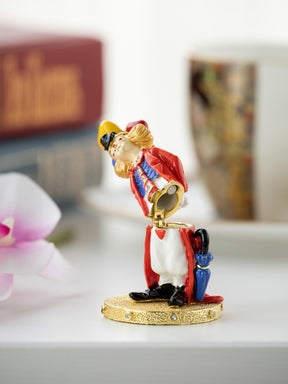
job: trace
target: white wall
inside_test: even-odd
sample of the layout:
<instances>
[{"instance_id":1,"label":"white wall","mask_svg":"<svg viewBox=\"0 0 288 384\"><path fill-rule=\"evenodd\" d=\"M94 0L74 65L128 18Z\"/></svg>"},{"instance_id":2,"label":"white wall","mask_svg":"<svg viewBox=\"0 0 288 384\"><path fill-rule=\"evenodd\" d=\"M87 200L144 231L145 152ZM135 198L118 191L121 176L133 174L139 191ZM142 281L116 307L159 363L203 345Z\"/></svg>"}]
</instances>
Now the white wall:
<instances>
[{"instance_id":1,"label":"white wall","mask_svg":"<svg viewBox=\"0 0 288 384\"><path fill-rule=\"evenodd\" d=\"M0 0L0 22L8 22L58 30L89 33L103 38L106 45L106 90L104 118L111 120L124 127L127 122L142 118L147 120L154 135L156 144L181 156L186 172L195 169L195 158L193 154L193 146L190 138L187 108L187 57L195 44L205 41L235 41L288 42L288 2L279 0L153 0L16 0Z\"/></svg>"}]
</instances>

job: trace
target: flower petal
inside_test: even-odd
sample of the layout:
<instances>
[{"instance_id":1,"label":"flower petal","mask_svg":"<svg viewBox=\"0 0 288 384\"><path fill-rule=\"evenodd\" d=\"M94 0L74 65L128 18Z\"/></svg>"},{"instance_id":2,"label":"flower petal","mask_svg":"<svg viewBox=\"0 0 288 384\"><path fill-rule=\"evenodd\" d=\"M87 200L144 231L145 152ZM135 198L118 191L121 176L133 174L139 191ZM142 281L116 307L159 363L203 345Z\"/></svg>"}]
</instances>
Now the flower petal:
<instances>
[{"instance_id":1,"label":"flower petal","mask_svg":"<svg viewBox=\"0 0 288 384\"><path fill-rule=\"evenodd\" d=\"M16 243L15 245L6 247L0 247L0 273L25 274L35 274L42 270L48 263L53 254L54 250L54 244L48 242L44 240L41 240L33 242L28 242Z\"/></svg>"},{"instance_id":2,"label":"flower petal","mask_svg":"<svg viewBox=\"0 0 288 384\"><path fill-rule=\"evenodd\" d=\"M10 231L10 228L9 227L5 225L0 223L0 239L8 235Z\"/></svg>"},{"instance_id":3,"label":"flower petal","mask_svg":"<svg viewBox=\"0 0 288 384\"><path fill-rule=\"evenodd\" d=\"M15 173L8 173L0 175L0 222L11 217L15 219L15 224L13 230L13 236L17 242L26 241L32 241L41 239L49 235L52 231L60 218L61 213L58 207L45 191L29 178L23 174Z\"/></svg>"},{"instance_id":4,"label":"flower petal","mask_svg":"<svg viewBox=\"0 0 288 384\"><path fill-rule=\"evenodd\" d=\"M40 276L58 281L63 282L70 282L76 279L76 272L72 266L67 262L57 248L55 248L54 252L48 264L39 274Z\"/></svg>"},{"instance_id":5,"label":"flower petal","mask_svg":"<svg viewBox=\"0 0 288 384\"><path fill-rule=\"evenodd\" d=\"M9 274L4 274L0 273L0 301L4 301L5 300L11 295L13 287L13 275Z\"/></svg>"}]
</instances>

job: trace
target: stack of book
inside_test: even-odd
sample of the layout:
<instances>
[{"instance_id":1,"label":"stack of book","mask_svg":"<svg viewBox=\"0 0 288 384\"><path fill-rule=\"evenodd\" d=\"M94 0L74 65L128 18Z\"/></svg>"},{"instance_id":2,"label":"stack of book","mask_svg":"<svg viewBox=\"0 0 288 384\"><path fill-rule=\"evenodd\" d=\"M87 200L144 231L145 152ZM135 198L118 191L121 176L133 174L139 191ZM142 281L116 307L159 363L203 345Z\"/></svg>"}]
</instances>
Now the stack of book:
<instances>
[{"instance_id":1,"label":"stack of book","mask_svg":"<svg viewBox=\"0 0 288 384\"><path fill-rule=\"evenodd\" d=\"M103 79L102 70L102 43L94 38L61 35L23 30L0 26L0 172L18 171L28 174L39 184L60 204L73 201L82 189L88 186L98 184L101 178L101 157L97 142L97 128L102 110Z\"/></svg>"}]
</instances>

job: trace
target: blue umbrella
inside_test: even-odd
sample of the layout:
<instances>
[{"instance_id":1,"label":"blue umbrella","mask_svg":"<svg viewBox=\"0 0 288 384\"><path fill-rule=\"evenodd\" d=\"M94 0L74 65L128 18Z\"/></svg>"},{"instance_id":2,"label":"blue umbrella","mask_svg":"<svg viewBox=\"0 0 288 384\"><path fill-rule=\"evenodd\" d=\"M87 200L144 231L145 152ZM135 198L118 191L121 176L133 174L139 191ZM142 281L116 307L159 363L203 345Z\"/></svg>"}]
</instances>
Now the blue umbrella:
<instances>
[{"instance_id":1,"label":"blue umbrella","mask_svg":"<svg viewBox=\"0 0 288 384\"><path fill-rule=\"evenodd\" d=\"M204 229L198 229L192 237L200 237L201 241L201 251L195 254L195 258L197 262L196 267L194 273L195 273L196 291L196 300L201 302L204 298L208 283L211 275L210 268L210 263L213 258L212 254L208 252L209 244L209 239L208 232Z\"/></svg>"}]
</instances>

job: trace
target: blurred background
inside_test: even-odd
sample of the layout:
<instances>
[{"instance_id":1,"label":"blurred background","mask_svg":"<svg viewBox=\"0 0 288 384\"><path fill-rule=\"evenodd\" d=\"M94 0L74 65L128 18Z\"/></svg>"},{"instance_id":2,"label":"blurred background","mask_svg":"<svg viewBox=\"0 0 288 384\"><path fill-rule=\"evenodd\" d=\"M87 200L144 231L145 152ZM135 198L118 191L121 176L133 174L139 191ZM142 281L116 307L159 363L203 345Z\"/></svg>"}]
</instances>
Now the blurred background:
<instances>
[{"instance_id":1,"label":"blurred background","mask_svg":"<svg viewBox=\"0 0 288 384\"><path fill-rule=\"evenodd\" d=\"M59 1L33 0L0 0L0 51L1 79L0 83L2 118L0 129L0 172L14 169L28 173L44 186L60 204L73 200L84 190L84 201L103 208L103 191L123 191L123 197L129 189L129 183L116 177L109 159L98 149L95 130L102 119L112 120L123 129L130 120L146 119L155 139L155 144L181 157L190 185L191 207L188 214L204 220L217 218L242 219L286 220L288 216L281 207L276 215L271 201L276 195L268 195L271 207L269 212L255 213L255 209L242 210L243 205L253 205L257 183L252 184L258 169L253 154L259 120L256 105L259 68L255 63L254 74L255 80L250 91L250 96L249 127L243 123L238 130L249 131L249 138L241 142L249 152L245 159L229 171L223 162L230 163L228 155L216 164L221 175L205 174L205 166L192 122L198 130L210 124L193 120L193 109L197 103L191 96L192 89L191 78L200 79L191 66L197 47L209 44L210 48L222 44L232 47L254 45L284 46L288 43L287 4L280 0L209 0L197 1L105 0ZM235 181L242 177L249 196L235 203L238 208L223 209L223 202L218 202L213 190L223 191L223 185L233 184L232 171ZM237 185L223 201L233 205L233 199L242 194L243 185ZM281 203L288 200L288 187L282 183L287 177L281 172ZM215 118L232 128L235 121L232 117L227 124L226 116ZM227 69L222 67L220 75L215 68L220 83L225 77ZM254 65L254 52L252 48L251 57L246 55L246 60ZM218 135L218 139L228 147L230 141ZM243 74L240 93L247 80ZM285 127L285 112L282 120L281 133ZM212 100L222 97L212 92ZM271 144L271 137L267 136L265 140ZM52 35L71 35L66 38ZM277 191L277 180L272 183ZM274 55L268 50L268 59ZM267 161L266 151L261 155ZM204 174L205 188L201 183ZM229 91L225 100L229 102ZM264 198L262 205L267 205Z\"/></svg>"}]
</instances>

